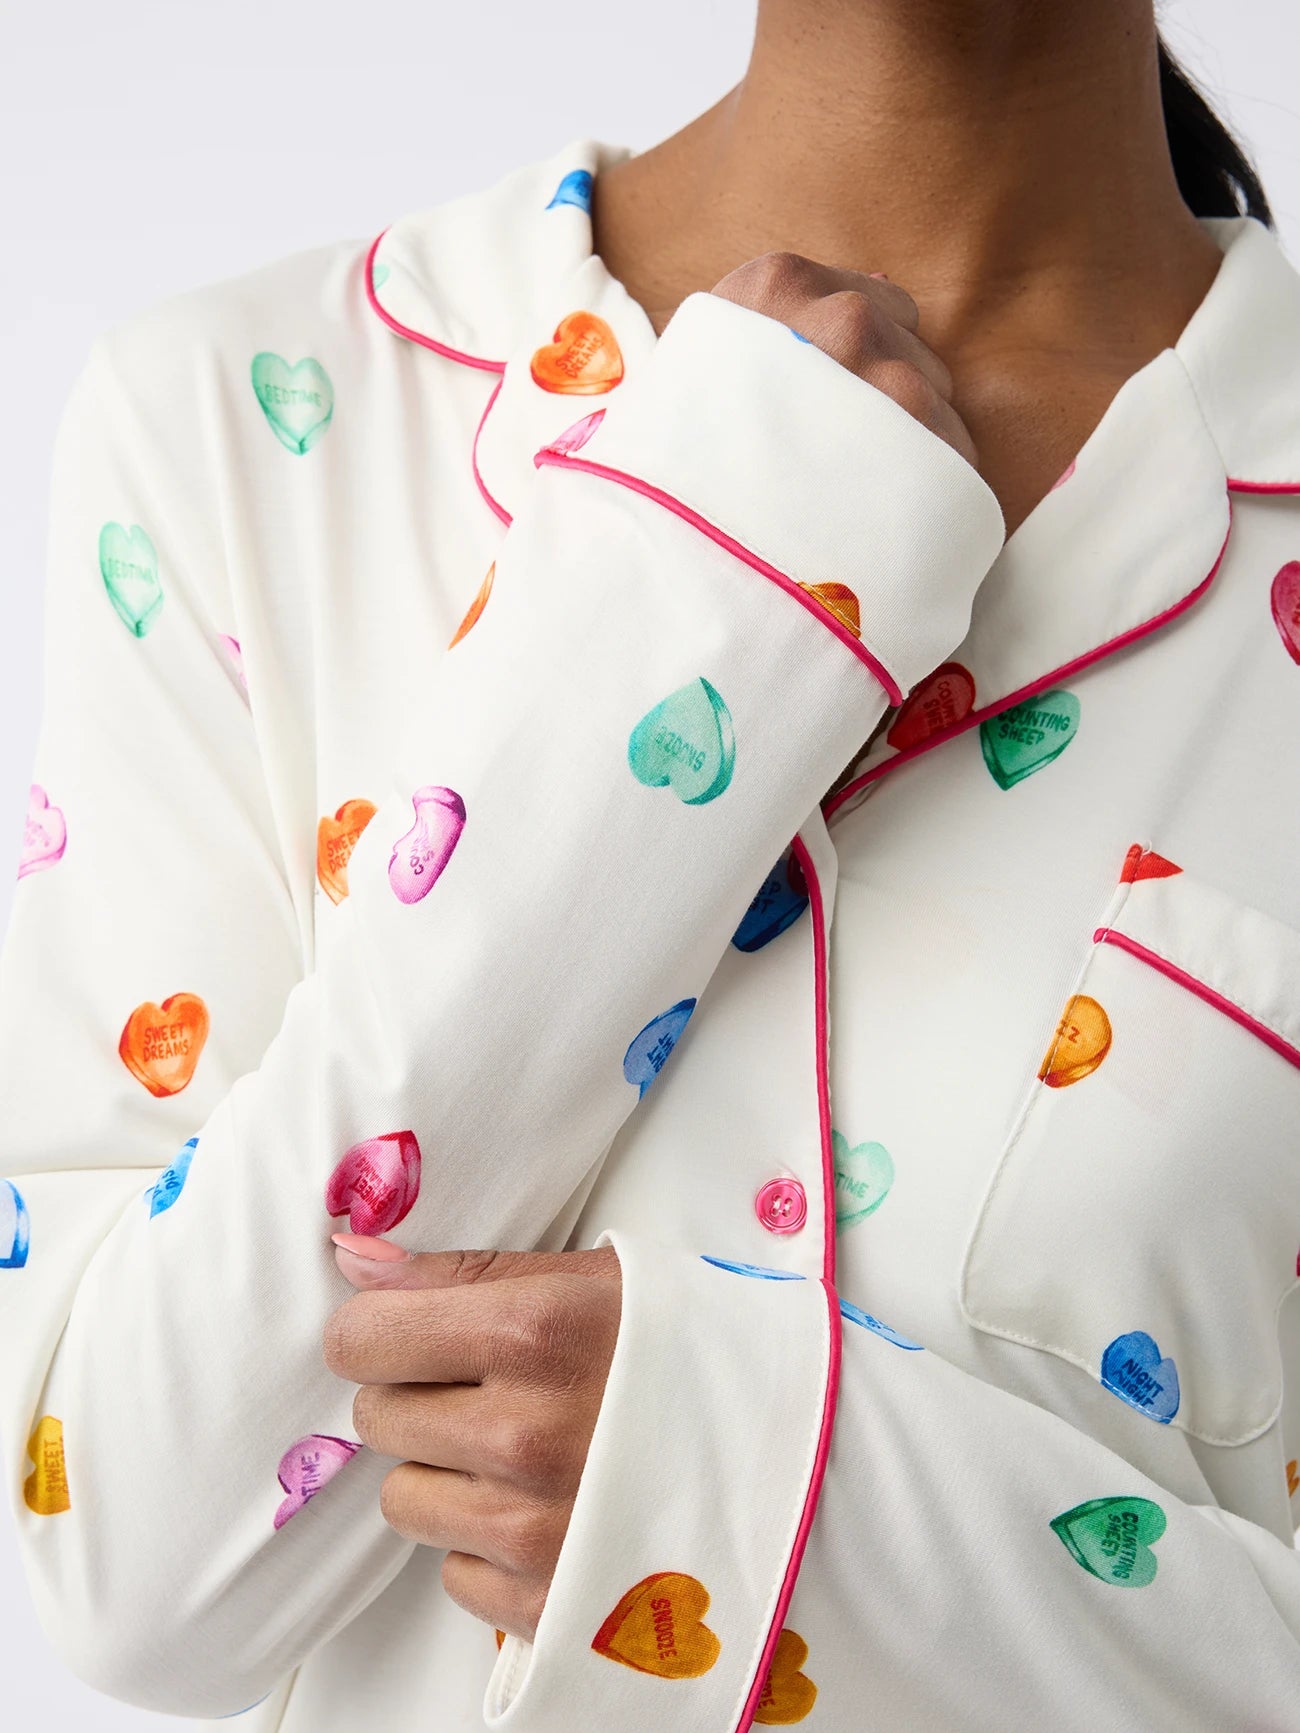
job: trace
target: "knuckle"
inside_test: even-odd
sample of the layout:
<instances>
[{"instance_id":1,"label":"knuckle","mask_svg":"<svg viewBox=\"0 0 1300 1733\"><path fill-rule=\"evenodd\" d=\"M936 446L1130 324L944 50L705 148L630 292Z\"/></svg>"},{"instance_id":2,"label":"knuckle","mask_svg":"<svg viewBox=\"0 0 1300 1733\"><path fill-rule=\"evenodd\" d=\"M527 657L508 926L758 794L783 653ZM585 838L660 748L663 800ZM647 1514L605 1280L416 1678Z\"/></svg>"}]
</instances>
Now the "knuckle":
<instances>
[{"instance_id":1,"label":"knuckle","mask_svg":"<svg viewBox=\"0 0 1300 1733\"><path fill-rule=\"evenodd\" d=\"M562 1321L557 1315L551 1294L545 1288L521 1284L497 1322L498 1349L511 1361L525 1362L534 1370L553 1359L562 1333Z\"/></svg>"},{"instance_id":2,"label":"knuckle","mask_svg":"<svg viewBox=\"0 0 1300 1733\"><path fill-rule=\"evenodd\" d=\"M360 1440L369 1447L378 1451L381 1439L381 1417L384 1404L384 1392L380 1387L372 1385L360 1385L354 1397L352 1407L353 1428Z\"/></svg>"},{"instance_id":3,"label":"knuckle","mask_svg":"<svg viewBox=\"0 0 1300 1733\"><path fill-rule=\"evenodd\" d=\"M552 1523L547 1512L535 1506L519 1506L502 1519L499 1537L500 1550L513 1569L527 1576L548 1574L553 1568L558 1552Z\"/></svg>"},{"instance_id":4,"label":"knuckle","mask_svg":"<svg viewBox=\"0 0 1300 1733\"><path fill-rule=\"evenodd\" d=\"M758 256L741 267L745 287L761 302L778 302L806 284L812 269L811 262L801 255L788 250L774 250Z\"/></svg>"},{"instance_id":5,"label":"knuckle","mask_svg":"<svg viewBox=\"0 0 1300 1733\"><path fill-rule=\"evenodd\" d=\"M494 1269L500 1256L497 1250L465 1250L457 1253L457 1260L452 1272L452 1282L458 1285L477 1282Z\"/></svg>"},{"instance_id":6,"label":"knuckle","mask_svg":"<svg viewBox=\"0 0 1300 1733\"><path fill-rule=\"evenodd\" d=\"M397 1532L404 1535L408 1534L407 1520L410 1508L404 1463L399 1464L384 1477L379 1490L379 1503L381 1515L386 1523Z\"/></svg>"},{"instance_id":7,"label":"knuckle","mask_svg":"<svg viewBox=\"0 0 1300 1733\"><path fill-rule=\"evenodd\" d=\"M922 421L928 421L932 413L936 396L935 388L916 367L904 360L886 357L872 364L868 380L915 418Z\"/></svg>"},{"instance_id":8,"label":"knuckle","mask_svg":"<svg viewBox=\"0 0 1300 1733\"><path fill-rule=\"evenodd\" d=\"M336 1310L327 1320L323 1332L323 1349L325 1365L330 1372L341 1378L347 1378L352 1361L354 1332L348 1303Z\"/></svg>"},{"instance_id":9,"label":"knuckle","mask_svg":"<svg viewBox=\"0 0 1300 1733\"><path fill-rule=\"evenodd\" d=\"M485 1451L494 1473L513 1481L535 1479L552 1452L544 1428L517 1416L504 1416L493 1422L483 1441Z\"/></svg>"}]
</instances>

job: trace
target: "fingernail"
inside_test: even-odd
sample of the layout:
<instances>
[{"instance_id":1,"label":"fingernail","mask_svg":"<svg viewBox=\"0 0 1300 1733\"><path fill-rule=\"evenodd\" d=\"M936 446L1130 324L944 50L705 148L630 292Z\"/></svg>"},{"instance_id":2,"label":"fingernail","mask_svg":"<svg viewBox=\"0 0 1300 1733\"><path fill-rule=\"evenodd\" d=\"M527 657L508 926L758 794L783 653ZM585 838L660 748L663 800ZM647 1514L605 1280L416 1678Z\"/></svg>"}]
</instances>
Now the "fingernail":
<instances>
[{"instance_id":1,"label":"fingernail","mask_svg":"<svg viewBox=\"0 0 1300 1733\"><path fill-rule=\"evenodd\" d=\"M887 273L881 271L869 273L870 278L888 280Z\"/></svg>"},{"instance_id":2,"label":"fingernail","mask_svg":"<svg viewBox=\"0 0 1300 1733\"><path fill-rule=\"evenodd\" d=\"M392 1262L409 1260L411 1253L400 1246L377 1237L343 1233L331 1234L332 1241L349 1254L369 1261Z\"/></svg>"}]
</instances>

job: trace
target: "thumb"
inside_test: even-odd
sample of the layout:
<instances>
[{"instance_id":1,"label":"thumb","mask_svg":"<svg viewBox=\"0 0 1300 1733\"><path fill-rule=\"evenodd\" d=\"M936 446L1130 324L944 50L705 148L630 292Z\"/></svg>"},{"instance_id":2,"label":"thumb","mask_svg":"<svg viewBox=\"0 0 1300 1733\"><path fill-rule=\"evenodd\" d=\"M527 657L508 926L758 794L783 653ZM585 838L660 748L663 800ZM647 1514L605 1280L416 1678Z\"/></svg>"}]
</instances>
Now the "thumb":
<instances>
[{"instance_id":1,"label":"thumb","mask_svg":"<svg viewBox=\"0 0 1300 1733\"><path fill-rule=\"evenodd\" d=\"M512 1278L559 1274L615 1277L619 1272L618 1257L611 1246L570 1252L546 1252L478 1250L411 1253L382 1238L338 1232L331 1237L336 1247L336 1267L357 1288L393 1288L416 1289L447 1288Z\"/></svg>"}]
</instances>

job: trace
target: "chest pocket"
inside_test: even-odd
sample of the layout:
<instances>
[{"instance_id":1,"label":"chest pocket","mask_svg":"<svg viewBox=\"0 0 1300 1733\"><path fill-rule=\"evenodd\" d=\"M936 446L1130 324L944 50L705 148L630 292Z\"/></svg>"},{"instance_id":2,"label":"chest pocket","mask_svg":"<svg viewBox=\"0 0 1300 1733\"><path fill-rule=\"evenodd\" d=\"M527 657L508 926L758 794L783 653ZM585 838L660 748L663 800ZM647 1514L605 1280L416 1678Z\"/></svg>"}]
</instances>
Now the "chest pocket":
<instances>
[{"instance_id":1,"label":"chest pocket","mask_svg":"<svg viewBox=\"0 0 1300 1733\"><path fill-rule=\"evenodd\" d=\"M1231 897L1137 844L1110 905L1083 956L1075 987L1028 1091L983 1201L965 1258L961 1295L965 1318L978 1329L1061 1356L1079 1366L1144 1416L1222 1446L1247 1442L1267 1429L1279 1412L1283 1385L1276 1316L1283 1297L1296 1285L1300 1234L1300 932Z\"/></svg>"}]
</instances>

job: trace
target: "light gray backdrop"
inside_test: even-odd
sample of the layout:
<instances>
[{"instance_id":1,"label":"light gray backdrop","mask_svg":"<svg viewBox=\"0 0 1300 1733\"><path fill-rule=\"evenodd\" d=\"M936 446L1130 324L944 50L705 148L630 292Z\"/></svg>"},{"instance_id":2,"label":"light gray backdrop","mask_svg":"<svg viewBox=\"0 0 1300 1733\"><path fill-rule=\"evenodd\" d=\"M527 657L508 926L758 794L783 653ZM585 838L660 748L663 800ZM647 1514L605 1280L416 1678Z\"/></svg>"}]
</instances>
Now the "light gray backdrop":
<instances>
[{"instance_id":1,"label":"light gray backdrop","mask_svg":"<svg viewBox=\"0 0 1300 1733\"><path fill-rule=\"evenodd\" d=\"M0 922L6 917L26 798L40 702L40 611L49 453L61 406L95 333L175 292L341 236L370 237L395 216L475 186L584 134L644 147L704 108L740 76L746 56L754 0L567 0L563 8L500 0L186 0L164 7L147 0L43 0L40 6L0 0L0 53L10 68L0 112L4 268L0 273L0 507L6 543L0 700ZM1292 257L1300 261L1300 20L1290 0L1169 0L1165 30L1255 150ZM0 1719L17 1733L137 1733L186 1725L106 1701L65 1673L35 1623L15 1554L7 1497L0 1497Z\"/></svg>"}]
</instances>

